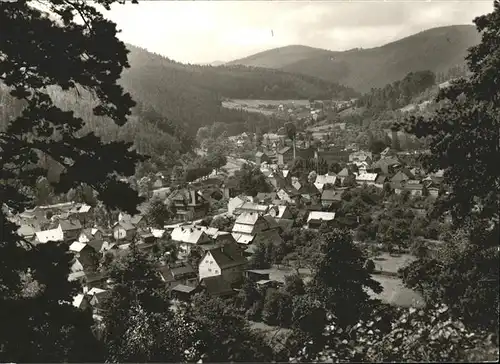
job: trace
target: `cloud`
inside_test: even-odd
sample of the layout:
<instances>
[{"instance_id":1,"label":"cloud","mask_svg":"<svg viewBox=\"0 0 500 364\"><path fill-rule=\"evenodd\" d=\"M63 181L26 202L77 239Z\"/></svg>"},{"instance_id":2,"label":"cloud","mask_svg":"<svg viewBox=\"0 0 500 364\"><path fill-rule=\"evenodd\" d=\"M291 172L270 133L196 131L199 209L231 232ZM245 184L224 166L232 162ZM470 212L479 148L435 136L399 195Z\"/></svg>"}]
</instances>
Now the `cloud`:
<instances>
[{"instance_id":1,"label":"cloud","mask_svg":"<svg viewBox=\"0 0 500 364\"><path fill-rule=\"evenodd\" d=\"M407 2L403 1L383 2L318 2L300 1L292 2L270 1L263 2L241 1L178 1L174 2L154 1L145 1L138 4L114 5L105 15L117 23L122 32L119 37L127 42L140 46L182 62L210 62L216 60L227 61L249 55L262 50L294 44L300 44L335 50L342 50L360 47L366 48L378 46L432 27L456 24L471 24L473 17L492 11L492 1L477 1Z\"/></svg>"}]
</instances>

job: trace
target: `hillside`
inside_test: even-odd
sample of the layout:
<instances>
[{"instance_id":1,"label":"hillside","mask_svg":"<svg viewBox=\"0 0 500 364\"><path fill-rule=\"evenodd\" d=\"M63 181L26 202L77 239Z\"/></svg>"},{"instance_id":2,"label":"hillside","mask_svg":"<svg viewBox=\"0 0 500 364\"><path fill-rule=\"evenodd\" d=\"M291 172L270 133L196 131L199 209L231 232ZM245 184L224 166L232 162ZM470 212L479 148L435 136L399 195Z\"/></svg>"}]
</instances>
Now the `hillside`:
<instances>
[{"instance_id":1,"label":"hillside","mask_svg":"<svg viewBox=\"0 0 500 364\"><path fill-rule=\"evenodd\" d=\"M291 45L284 47L276 48L258 53L244 58L226 63L228 65L243 65L255 67L261 67L279 69L292 65L297 62L317 57L328 56L336 52L300 45Z\"/></svg>"},{"instance_id":2,"label":"hillside","mask_svg":"<svg viewBox=\"0 0 500 364\"><path fill-rule=\"evenodd\" d=\"M233 110L227 110L221 107L221 99L226 98L251 99L304 99L313 98L322 99L351 97L356 94L352 89L306 75L291 74L282 71L262 68L251 68L243 66L222 66L218 67L182 64L133 46L128 46L130 50L129 61L131 68L123 72L121 83L139 102L153 107L168 118L182 125L193 134L201 126L218 121L230 123L243 122L252 117Z\"/></svg>"},{"instance_id":3,"label":"hillside","mask_svg":"<svg viewBox=\"0 0 500 364\"><path fill-rule=\"evenodd\" d=\"M430 29L379 47L367 49L358 49L342 52L336 52L304 47L293 46L275 49L264 52L239 60L233 61L232 64L239 64L257 66L265 66L312 76L346 85L360 92L367 92L373 87L382 87L388 83L401 79L408 73L413 71L430 70L435 73L448 71L452 67L459 64L463 64L468 48L479 42L480 36L475 27L471 25L456 25ZM290 62L287 55L287 48L298 54L300 59Z\"/></svg>"}]
</instances>

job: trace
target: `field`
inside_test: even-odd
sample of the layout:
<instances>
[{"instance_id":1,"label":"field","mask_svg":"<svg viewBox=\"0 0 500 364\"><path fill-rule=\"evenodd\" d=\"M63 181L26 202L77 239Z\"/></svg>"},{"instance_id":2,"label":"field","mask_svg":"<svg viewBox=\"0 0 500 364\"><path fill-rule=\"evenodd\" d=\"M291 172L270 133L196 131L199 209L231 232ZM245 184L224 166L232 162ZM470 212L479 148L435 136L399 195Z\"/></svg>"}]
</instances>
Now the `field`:
<instances>
[{"instance_id":1,"label":"field","mask_svg":"<svg viewBox=\"0 0 500 364\"><path fill-rule=\"evenodd\" d=\"M272 115L276 113L279 105L282 104L284 105L293 104L297 106L305 106L309 105L309 100L266 100L244 99L235 99L231 100L222 102L222 106L226 108L233 109L242 109L246 111L251 112L261 113L267 115ZM265 109L269 104L274 109Z\"/></svg>"}]
</instances>

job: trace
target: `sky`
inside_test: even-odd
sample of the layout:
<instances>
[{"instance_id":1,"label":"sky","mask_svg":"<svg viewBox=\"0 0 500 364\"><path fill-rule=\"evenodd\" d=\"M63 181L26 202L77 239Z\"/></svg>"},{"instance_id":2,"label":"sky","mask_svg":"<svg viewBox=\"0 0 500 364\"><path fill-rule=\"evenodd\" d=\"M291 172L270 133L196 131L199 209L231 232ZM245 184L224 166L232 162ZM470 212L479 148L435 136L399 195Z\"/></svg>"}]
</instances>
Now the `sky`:
<instances>
[{"instance_id":1,"label":"sky","mask_svg":"<svg viewBox=\"0 0 500 364\"><path fill-rule=\"evenodd\" d=\"M493 1L472 0L392 1L374 0L364 1L348 0L312 1L180 1L140 0L138 4L114 4L110 11L104 11L105 16L115 22L121 31L119 35L121 40L165 56L176 61L187 63L209 63L215 61L230 61L272 48L298 44L338 51L356 48L367 48L379 46L433 27L460 24L472 24L472 19L493 10Z\"/></svg>"}]
</instances>

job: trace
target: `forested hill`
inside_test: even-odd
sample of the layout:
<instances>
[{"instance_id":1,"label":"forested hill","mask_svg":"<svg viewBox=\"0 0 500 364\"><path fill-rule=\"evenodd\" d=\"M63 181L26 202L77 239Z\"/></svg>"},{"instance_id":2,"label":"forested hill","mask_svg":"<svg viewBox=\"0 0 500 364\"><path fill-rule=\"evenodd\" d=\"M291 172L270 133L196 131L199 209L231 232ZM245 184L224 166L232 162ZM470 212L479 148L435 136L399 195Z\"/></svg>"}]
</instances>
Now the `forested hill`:
<instances>
[{"instance_id":1,"label":"forested hill","mask_svg":"<svg viewBox=\"0 0 500 364\"><path fill-rule=\"evenodd\" d=\"M349 86L360 92L368 92L372 88L383 87L387 84L403 78L407 73L422 70L429 70L435 73L447 72L450 68L463 64L468 48L479 43L481 37L473 25L454 25L429 29L379 47L367 49L357 49L341 52L336 52L300 46L293 46L274 49L229 63L257 66L266 66L290 72L295 72L317 77Z\"/></svg>"},{"instance_id":2,"label":"forested hill","mask_svg":"<svg viewBox=\"0 0 500 364\"><path fill-rule=\"evenodd\" d=\"M261 68L251 68L243 66L219 66L219 67L183 64L175 62L169 59L128 44L130 52L129 61L131 68L123 71L121 83L142 104L152 106L160 113L194 133L199 127L216 121L231 123L246 121L250 116L222 108L221 103L222 98L259 99L304 99L313 98L318 99L345 98L357 95L352 89L309 76L292 74L281 71Z\"/></svg>"}]
</instances>

